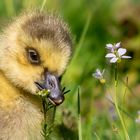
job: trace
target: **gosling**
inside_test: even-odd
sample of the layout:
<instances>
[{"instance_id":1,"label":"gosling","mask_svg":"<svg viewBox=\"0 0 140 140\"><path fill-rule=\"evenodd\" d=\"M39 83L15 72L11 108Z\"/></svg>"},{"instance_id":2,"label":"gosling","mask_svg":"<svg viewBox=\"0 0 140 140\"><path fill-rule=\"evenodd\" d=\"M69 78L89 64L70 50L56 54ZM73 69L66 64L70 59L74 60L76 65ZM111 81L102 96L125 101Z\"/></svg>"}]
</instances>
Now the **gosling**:
<instances>
[{"instance_id":1,"label":"gosling","mask_svg":"<svg viewBox=\"0 0 140 140\"><path fill-rule=\"evenodd\" d=\"M65 71L68 63L71 57L72 49L72 41L69 29L64 21L58 17L54 15L46 13L36 10L31 10L23 13L18 17L6 28L5 28L0 36L0 140L43 140L41 132L42 128L41 124L43 119L43 114L41 111L42 106L37 94L42 87L47 88L50 92L48 98L54 105L58 105L62 103L64 99L60 85L59 79Z\"/></svg>"}]
</instances>

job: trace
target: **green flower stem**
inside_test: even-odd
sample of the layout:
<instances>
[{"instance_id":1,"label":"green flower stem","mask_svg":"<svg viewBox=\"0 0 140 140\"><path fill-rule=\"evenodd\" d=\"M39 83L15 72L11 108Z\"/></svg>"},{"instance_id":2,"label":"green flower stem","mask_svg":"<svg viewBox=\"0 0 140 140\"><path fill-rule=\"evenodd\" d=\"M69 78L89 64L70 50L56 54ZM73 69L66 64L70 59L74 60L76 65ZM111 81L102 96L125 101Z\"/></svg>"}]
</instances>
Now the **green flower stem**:
<instances>
[{"instance_id":1,"label":"green flower stem","mask_svg":"<svg viewBox=\"0 0 140 140\"><path fill-rule=\"evenodd\" d=\"M48 139L47 138L47 119L46 115L47 111L47 106L45 98L41 97L42 101L43 111L44 117L43 128L43 132L44 140Z\"/></svg>"},{"instance_id":2,"label":"green flower stem","mask_svg":"<svg viewBox=\"0 0 140 140\"><path fill-rule=\"evenodd\" d=\"M80 95L79 86L78 89L78 136L79 136L78 140L82 140L82 134L81 121L81 116L80 103Z\"/></svg>"},{"instance_id":3,"label":"green flower stem","mask_svg":"<svg viewBox=\"0 0 140 140\"><path fill-rule=\"evenodd\" d=\"M56 112L56 106L53 107L53 112L52 121L52 125L54 125Z\"/></svg>"},{"instance_id":4,"label":"green flower stem","mask_svg":"<svg viewBox=\"0 0 140 140\"><path fill-rule=\"evenodd\" d=\"M94 133L97 139L97 140L101 140L99 136L98 136L96 132Z\"/></svg>"},{"instance_id":5,"label":"green flower stem","mask_svg":"<svg viewBox=\"0 0 140 140\"><path fill-rule=\"evenodd\" d=\"M15 14L15 12L14 1L12 0L4 0L7 13L7 14L9 17Z\"/></svg>"},{"instance_id":6,"label":"green flower stem","mask_svg":"<svg viewBox=\"0 0 140 140\"><path fill-rule=\"evenodd\" d=\"M56 107L56 106L51 105L48 100L47 97L47 96L50 92L50 91L46 89L45 91L45 89L40 91L39 90L38 94L41 99L42 103L44 118L43 125L43 129L42 127L43 133L42 132L44 139L44 140L48 140L49 139L49 135L51 134L54 124L55 119ZM52 125L47 124L47 113L53 106L53 112L52 116L53 114L52 119L50 124Z\"/></svg>"},{"instance_id":7,"label":"green flower stem","mask_svg":"<svg viewBox=\"0 0 140 140\"><path fill-rule=\"evenodd\" d=\"M124 106L125 104L125 98L126 94L128 83L128 76L126 79L126 84L127 86L125 86L124 91L123 98L123 102L122 102ZM124 120L124 114L122 114L123 122ZM124 123L125 123L125 122L124 121Z\"/></svg>"},{"instance_id":8,"label":"green flower stem","mask_svg":"<svg viewBox=\"0 0 140 140\"><path fill-rule=\"evenodd\" d=\"M114 100L116 110L117 112L122 125L125 137L125 140L130 140L128 133L126 129L126 127L120 112L119 109L117 99L117 93L118 79L118 62L115 67L115 100L114 98L115 102Z\"/></svg>"},{"instance_id":9,"label":"green flower stem","mask_svg":"<svg viewBox=\"0 0 140 140\"><path fill-rule=\"evenodd\" d=\"M44 8L46 3L46 0L43 0L43 2L40 9L42 12Z\"/></svg>"}]
</instances>

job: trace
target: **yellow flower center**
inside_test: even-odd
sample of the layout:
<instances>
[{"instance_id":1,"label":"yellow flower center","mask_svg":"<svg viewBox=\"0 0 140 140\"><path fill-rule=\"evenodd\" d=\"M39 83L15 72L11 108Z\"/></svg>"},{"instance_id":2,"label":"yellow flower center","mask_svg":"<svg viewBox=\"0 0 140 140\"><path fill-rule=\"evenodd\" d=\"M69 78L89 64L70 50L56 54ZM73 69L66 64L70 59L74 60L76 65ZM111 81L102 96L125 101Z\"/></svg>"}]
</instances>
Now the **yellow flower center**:
<instances>
[{"instance_id":1,"label":"yellow flower center","mask_svg":"<svg viewBox=\"0 0 140 140\"><path fill-rule=\"evenodd\" d=\"M106 81L103 77L101 80L100 78L100 83L103 84L105 84Z\"/></svg>"}]
</instances>

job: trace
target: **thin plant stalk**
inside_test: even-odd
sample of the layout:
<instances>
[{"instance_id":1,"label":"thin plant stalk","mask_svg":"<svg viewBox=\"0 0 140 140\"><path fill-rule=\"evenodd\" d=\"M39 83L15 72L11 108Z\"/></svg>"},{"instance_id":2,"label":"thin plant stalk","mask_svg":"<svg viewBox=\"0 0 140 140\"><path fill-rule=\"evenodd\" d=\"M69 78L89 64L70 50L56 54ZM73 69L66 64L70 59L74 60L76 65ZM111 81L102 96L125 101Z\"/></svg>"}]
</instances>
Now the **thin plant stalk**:
<instances>
[{"instance_id":1,"label":"thin plant stalk","mask_svg":"<svg viewBox=\"0 0 140 140\"><path fill-rule=\"evenodd\" d=\"M78 86L78 140L82 140L82 133L81 120L81 116L80 103L80 90Z\"/></svg>"},{"instance_id":2,"label":"thin plant stalk","mask_svg":"<svg viewBox=\"0 0 140 140\"><path fill-rule=\"evenodd\" d=\"M56 112L56 106L54 106L53 109L53 114L52 119L52 123L54 126Z\"/></svg>"},{"instance_id":3,"label":"thin plant stalk","mask_svg":"<svg viewBox=\"0 0 140 140\"><path fill-rule=\"evenodd\" d=\"M126 94L128 83L128 76L126 79L126 85L124 90L123 101L123 105L125 105L125 100ZM124 114L122 114L123 122L124 120ZM124 121L124 123L125 123L125 122Z\"/></svg>"},{"instance_id":4,"label":"thin plant stalk","mask_svg":"<svg viewBox=\"0 0 140 140\"><path fill-rule=\"evenodd\" d=\"M10 16L14 14L15 14L15 10L13 0L4 0L7 12L7 15Z\"/></svg>"},{"instance_id":5,"label":"thin plant stalk","mask_svg":"<svg viewBox=\"0 0 140 140\"><path fill-rule=\"evenodd\" d=\"M133 116L132 116L120 106L118 105L119 110L128 117L133 120L134 120ZM106 96L105 97L114 107L115 105L115 103L110 99Z\"/></svg>"},{"instance_id":6,"label":"thin plant stalk","mask_svg":"<svg viewBox=\"0 0 140 140\"><path fill-rule=\"evenodd\" d=\"M46 97L41 97L43 109L44 118L43 125L43 130L42 128L43 132L42 134L44 138L44 140L48 140L50 134L51 134L54 124L56 111L56 106L51 105L49 102L50 101L47 101ZM53 114L52 119L50 124L52 125L48 125L47 122L47 113L53 106L53 112L52 116Z\"/></svg>"},{"instance_id":7,"label":"thin plant stalk","mask_svg":"<svg viewBox=\"0 0 140 140\"><path fill-rule=\"evenodd\" d=\"M96 136L97 140L101 140L99 136L98 136L96 132L93 134Z\"/></svg>"},{"instance_id":8,"label":"thin plant stalk","mask_svg":"<svg viewBox=\"0 0 140 140\"><path fill-rule=\"evenodd\" d=\"M71 63L73 63L75 59L76 59L83 44L85 39L85 37L89 28L89 27L91 20L92 16L90 13L88 16L83 30L79 41L77 45L77 48L73 57Z\"/></svg>"},{"instance_id":9,"label":"thin plant stalk","mask_svg":"<svg viewBox=\"0 0 140 140\"><path fill-rule=\"evenodd\" d=\"M63 78L63 79L67 79L68 78L64 78L64 76L65 77L70 74L73 66L75 62L75 59L77 59L77 57L79 54L81 48L83 44L88 30L91 22L92 16L92 14L89 14L88 16L83 30L79 41L77 45L76 44L77 48L76 46L77 49L75 51L74 56L73 56L69 66L69 69L68 69L63 77ZM74 93L76 91L77 87L76 85L75 88ZM62 82L64 82L63 80Z\"/></svg>"},{"instance_id":10,"label":"thin plant stalk","mask_svg":"<svg viewBox=\"0 0 140 140\"><path fill-rule=\"evenodd\" d=\"M47 139L47 119L46 115L47 111L46 101L45 98L42 98L42 102L43 110L44 117L43 128L43 135L45 140Z\"/></svg>"},{"instance_id":11,"label":"thin plant stalk","mask_svg":"<svg viewBox=\"0 0 140 140\"><path fill-rule=\"evenodd\" d=\"M119 78L123 84L130 92L137 100L139 100L138 96L137 96L131 88L132 87L129 87L127 83L120 77Z\"/></svg>"},{"instance_id":12,"label":"thin plant stalk","mask_svg":"<svg viewBox=\"0 0 140 140\"><path fill-rule=\"evenodd\" d=\"M42 12L44 8L46 3L46 0L43 0L43 2L40 9Z\"/></svg>"},{"instance_id":13,"label":"thin plant stalk","mask_svg":"<svg viewBox=\"0 0 140 140\"><path fill-rule=\"evenodd\" d=\"M118 79L118 62L115 67L115 100L114 98L115 102L114 100L116 110L118 114L119 118L121 122L122 127L124 132L125 138L125 140L130 140L128 133L126 129L126 127L122 117L118 106L117 97L117 93Z\"/></svg>"}]
</instances>

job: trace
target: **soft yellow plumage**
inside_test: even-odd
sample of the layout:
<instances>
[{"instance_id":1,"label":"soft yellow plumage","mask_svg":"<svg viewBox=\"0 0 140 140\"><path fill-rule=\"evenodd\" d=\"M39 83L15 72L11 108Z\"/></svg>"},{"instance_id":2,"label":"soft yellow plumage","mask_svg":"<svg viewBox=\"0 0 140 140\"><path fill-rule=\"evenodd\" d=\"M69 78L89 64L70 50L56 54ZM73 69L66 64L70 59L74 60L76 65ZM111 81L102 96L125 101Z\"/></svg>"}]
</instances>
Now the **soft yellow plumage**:
<instances>
[{"instance_id":1,"label":"soft yellow plumage","mask_svg":"<svg viewBox=\"0 0 140 140\"><path fill-rule=\"evenodd\" d=\"M69 30L66 24L56 16L47 14L39 11L28 11L20 16L4 30L0 37L0 140L41 140L41 124L43 116L41 112L41 104L36 94L39 90L35 83L36 82L42 83L48 78L47 86L52 89L52 94L50 98L53 101L59 104L62 100L57 101L58 96L57 95L58 85L59 87L58 79L64 72L69 61L71 54L71 48L72 44L70 35L69 34ZM47 77L45 80L45 76Z\"/></svg>"}]
</instances>

